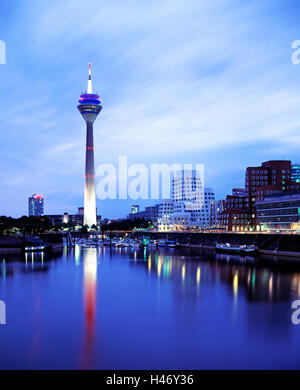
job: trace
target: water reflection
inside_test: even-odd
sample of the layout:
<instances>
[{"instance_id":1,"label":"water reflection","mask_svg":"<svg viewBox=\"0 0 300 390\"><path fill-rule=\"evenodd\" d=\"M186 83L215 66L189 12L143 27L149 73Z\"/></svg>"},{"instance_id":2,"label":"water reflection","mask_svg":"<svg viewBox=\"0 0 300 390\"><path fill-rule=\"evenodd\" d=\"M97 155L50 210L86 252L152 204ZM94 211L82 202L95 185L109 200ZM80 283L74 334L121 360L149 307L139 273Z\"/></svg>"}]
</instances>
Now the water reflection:
<instances>
[{"instance_id":1,"label":"water reflection","mask_svg":"<svg viewBox=\"0 0 300 390\"><path fill-rule=\"evenodd\" d=\"M241 290L248 301L263 301L268 302L289 300L298 298L300 295L300 272L278 268L270 268L256 262L255 258L224 255L219 255L207 259L198 255L196 260L194 256L189 256L189 251L178 251L174 254L163 248L156 249L147 250L146 264L147 273L152 276L156 275L158 279L170 279L175 281L181 279L182 283L188 282L190 287L194 285L193 281L196 281L196 286L200 285L201 274L202 275L204 284L215 284L219 282L232 287L232 298L235 303L238 301ZM128 256L133 257L135 266L144 266L144 263L137 261L145 258L145 251L136 250ZM201 261L201 266L196 262L197 258Z\"/></svg>"},{"instance_id":2,"label":"water reflection","mask_svg":"<svg viewBox=\"0 0 300 390\"><path fill-rule=\"evenodd\" d=\"M84 277L84 298L85 320L85 333L83 355L82 368L87 369L91 368L93 349L95 328L96 308L96 299L97 277L97 249L95 248L84 249L83 257Z\"/></svg>"},{"instance_id":3,"label":"water reflection","mask_svg":"<svg viewBox=\"0 0 300 390\"><path fill-rule=\"evenodd\" d=\"M197 281L197 286L201 285L200 284L201 270L200 265L197 269L196 279Z\"/></svg>"},{"instance_id":4,"label":"water reflection","mask_svg":"<svg viewBox=\"0 0 300 390\"><path fill-rule=\"evenodd\" d=\"M234 256L216 256L211 252L183 249L169 251L165 248L152 249L118 248L76 248L54 255L36 253L24 255L0 255L0 298L13 303L9 306L10 322L16 324L22 323L22 332L15 326L1 328L0 339L3 353L0 352L0 368L15 368L15 361L21 369L30 363L32 368L98 368L102 369L151 368L157 369L174 368L245 368L252 364L257 368L273 368L275 358L277 367L293 368L299 364L299 328L292 326L290 320L290 301L300 298L300 273L292 269L282 268L275 264L270 267L253 259Z\"/></svg>"}]
</instances>

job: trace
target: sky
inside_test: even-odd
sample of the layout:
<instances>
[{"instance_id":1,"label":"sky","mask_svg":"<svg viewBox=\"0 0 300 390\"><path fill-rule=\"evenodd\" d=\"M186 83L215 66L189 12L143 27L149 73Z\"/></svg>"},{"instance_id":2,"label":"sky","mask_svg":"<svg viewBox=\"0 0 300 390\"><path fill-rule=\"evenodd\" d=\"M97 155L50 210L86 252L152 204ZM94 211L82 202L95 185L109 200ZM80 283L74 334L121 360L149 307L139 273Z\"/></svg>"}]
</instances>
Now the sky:
<instances>
[{"instance_id":1,"label":"sky","mask_svg":"<svg viewBox=\"0 0 300 390\"><path fill-rule=\"evenodd\" d=\"M292 63L292 42L300 38L299 10L300 4L297 0L260 1L219 0L214 2L207 0L91 0L84 2L77 0L0 0L0 39L6 44L6 64L0 64L0 215L22 216L27 214L27 198L36 192L45 196L45 214L76 213L78 207L83 205L85 136L85 124L76 107L81 93L86 90L88 63L92 63L93 88L101 97L103 109L94 126L96 168L101 164L113 164L117 170L119 156L127 156L128 164L205 164L205 185L214 189L217 199L222 199L235 187L244 187L245 167L258 165L270 159L286 159L300 163L300 66ZM102 216L111 218L124 217L132 204L148 205L155 204L157 200L97 200L98 211ZM102 178L96 177L96 184Z\"/></svg>"}]
</instances>

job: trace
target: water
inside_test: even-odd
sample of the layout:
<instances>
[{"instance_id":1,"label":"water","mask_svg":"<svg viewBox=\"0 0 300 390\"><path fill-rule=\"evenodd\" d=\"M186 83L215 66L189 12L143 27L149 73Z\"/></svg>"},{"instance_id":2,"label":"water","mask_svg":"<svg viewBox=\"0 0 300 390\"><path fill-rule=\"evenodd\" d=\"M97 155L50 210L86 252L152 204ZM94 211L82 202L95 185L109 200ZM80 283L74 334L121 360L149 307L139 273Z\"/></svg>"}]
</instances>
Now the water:
<instances>
[{"instance_id":1,"label":"water","mask_svg":"<svg viewBox=\"0 0 300 390\"><path fill-rule=\"evenodd\" d=\"M257 265L251 260L241 264L238 258L207 253L186 249L167 249L149 250L126 248L121 249L115 248L81 249L77 248L52 257L40 254L30 254L26 256L8 255L0 257L0 299L5 300L7 311L7 325L0 325L0 369L249 369L300 369L300 325L293 325L291 321L291 302L300 297L300 271L283 270L277 267L269 268Z\"/></svg>"}]
</instances>

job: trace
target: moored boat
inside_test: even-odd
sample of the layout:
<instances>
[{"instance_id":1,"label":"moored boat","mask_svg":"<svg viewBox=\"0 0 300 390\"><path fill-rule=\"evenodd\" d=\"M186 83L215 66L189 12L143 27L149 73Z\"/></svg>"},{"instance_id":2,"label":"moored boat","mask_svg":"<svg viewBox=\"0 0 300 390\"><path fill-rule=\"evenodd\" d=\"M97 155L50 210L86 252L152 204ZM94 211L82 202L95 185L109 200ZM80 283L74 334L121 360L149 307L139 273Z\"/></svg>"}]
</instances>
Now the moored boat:
<instances>
[{"instance_id":1,"label":"moored boat","mask_svg":"<svg viewBox=\"0 0 300 390\"><path fill-rule=\"evenodd\" d=\"M46 250L47 246L46 245L42 245L40 246L27 246L23 249L25 249L25 252L42 252Z\"/></svg>"},{"instance_id":2,"label":"moored boat","mask_svg":"<svg viewBox=\"0 0 300 390\"><path fill-rule=\"evenodd\" d=\"M160 241L159 239L157 246L160 247L165 247L166 245L166 240L162 239Z\"/></svg>"},{"instance_id":3,"label":"moored boat","mask_svg":"<svg viewBox=\"0 0 300 390\"><path fill-rule=\"evenodd\" d=\"M174 241L167 241L166 244L169 248L179 248L180 244L178 242Z\"/></svg>"},{"instance_id":4,"label":"moored boat","mask_svg":"<svg viewBox=\"0 0 300 390\"><path fill-rule=\"evenodd\" d=\"M228 243L224 244L217 243L215 248L216 250L216 252L223 253L231 253L244 255L248 254L248 255L252 254L253 255L257 253L257 247L253 245L232 245Z\"/></svg>"}]
</instances>

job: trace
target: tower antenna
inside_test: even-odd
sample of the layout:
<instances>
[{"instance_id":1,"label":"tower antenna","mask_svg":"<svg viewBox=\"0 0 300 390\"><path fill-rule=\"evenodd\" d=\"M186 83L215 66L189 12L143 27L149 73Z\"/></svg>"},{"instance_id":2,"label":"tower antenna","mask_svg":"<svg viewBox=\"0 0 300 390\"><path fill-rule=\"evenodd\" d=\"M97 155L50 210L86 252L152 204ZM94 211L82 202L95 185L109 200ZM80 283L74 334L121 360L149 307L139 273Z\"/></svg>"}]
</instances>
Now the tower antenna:
<instances>
[{"instance_id":1,"label":"tower antenna","mask_svg":"<svg viewBox=\"0 0 300 390\"><path fill-rule=\"evenodd\" d=\"M87 92L88 94L92 94L92 87L91 72L91 63L89 63L89 72L88 85Z\"/></svg>"}]
</instances>

